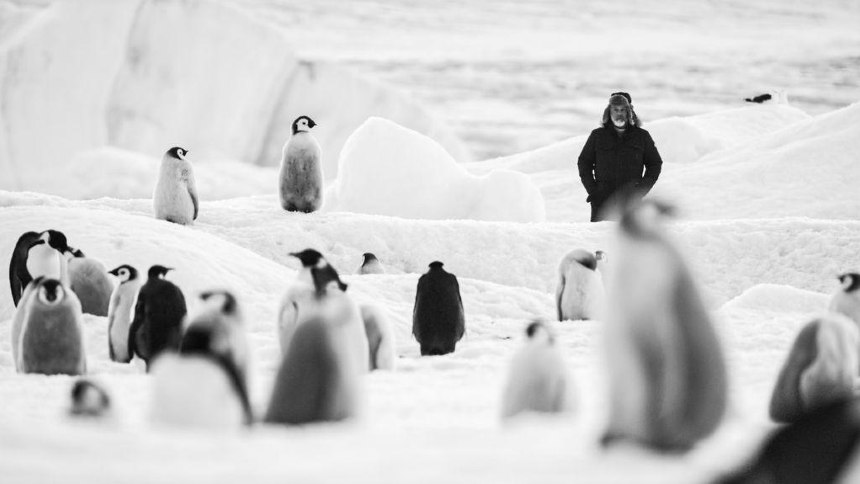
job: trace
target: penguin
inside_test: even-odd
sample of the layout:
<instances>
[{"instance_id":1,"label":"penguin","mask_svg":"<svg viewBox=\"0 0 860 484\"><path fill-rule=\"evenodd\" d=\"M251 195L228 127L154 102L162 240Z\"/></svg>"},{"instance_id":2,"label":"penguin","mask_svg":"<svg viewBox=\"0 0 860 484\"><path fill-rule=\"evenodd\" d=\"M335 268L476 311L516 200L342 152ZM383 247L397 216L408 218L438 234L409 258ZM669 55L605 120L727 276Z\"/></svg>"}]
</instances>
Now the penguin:
<instances>
[{"instance_id":1,"label":"penguin","mask_svg":"<svg viewBox=\"0 0 860 484\"><path fill-rule=\"evenodd\" d=\"M768 436L754 456L729 473L714 480L713 484L828 484L836 482L855 483L860 479L860 400L855 398L831 403L815 409L799 417L797 421L779 428Z\"/></svg>"},{"instance_id":2,"label":"penguin","mask_svg":"<svg viewBox=\"0 0 860 484\"><path fill-rule=\"evenodd\" d=\"M341 421L356 416L360 391L359 377L362 372L354 357L351 326L353 322L354 305L330 274L323 274L324 268L313 267L311 271L314 282L314 298L317 304L309 317L300 322L288 347L276 376L271 398L264 420L268 423L298 425L319 422Z\"/></svg>"},{"instance_id":3,"label":"penguin","mask_svg":"<svg viewBox=\"0 0 860 484\"><path fill-rule=\"evenodd\" d=\"M840 314L831 313L817 318L805 325L796 338L787 359L780 372L772 394L769 410L770 416L774 421L783 423L796 421L803 415L818 407L837 401L853 398L858 369L860 365L860 331L854 323Z\"/></svg>"},{"instance_id":4,"label":"penguin","mask_svg":"<svg viewBox=\"0 0 860 484\"><path fill-rule=\"evenodd\" d=\"M620 441L632 441L654 450L666 452L684 452L714 431L723 417L727 401L727 373L722 347L686 262L665 231L662 221L673 209L667 205L653 200L638 201L630 196L622 205L622 214L619 222L618 249L613 261L609 299L613 302L608 308L604 336L610 395L608 424L602 439L604 446Z\"/></svg>"},{"instance_id":5,"label":"penguin","mask_svg":"<svg viewBox=\"0 0 860 484\"><path fill-rule=\"evenodd\" d=\"M299 259L302 265L294 283L289 288L281 301L278 316L278 337L282 355L286 351L303 309L314 306L314 287L311 275L311 268L316 266L321 267L330 266L321 253L309 248L299 252L290 253L289 255ZM342 289L346 288L345 284Z\"/></svg>"},{"instance_id":6,"label":"penguin","mask_svg":"<svg viewBox=\"0 0 860 484\"><path fill-rule=\"evenodd\" d=\"M244 325L236 297L227 290L218 289L206 291L200 294L202 305L196 315L192 317L186 325L186 329L180 345L180 353L182 353L186 338L193 334L192 329L203 325L219 342L219 346L211 348L217 356L230 360L232 365L236 367L243 380L247 379L249 352L247 337Z\"/></svg>"},{"instance_id":7,"label":"penguin","mask_svg":"<svg viewBox=\"0 0 860 484\"><path fill-rule=\"evenodd\" d=\"M111 296L114 287L103 264L96 259L85 257L76 257L69 253L68 268L71 288L79 298L84 313L100 316L108 316Z\"/></svg>"},{"instance_id":8,"label":"penguin","mask_svg":"<svg viewBox=\"0 0 860 484\"><path fill-rule=\"evenodd\" d=\"M55 230L47 230L39 233L31 231L26 232L19 237L10 260L9 275L11 291L14 305L18 306L26 285L35 278L41 276L53 277L68 283L68 253L73 250L68 245L66 236L62 232Z\"/></svg>"},{"instance_id":9,"label":"penguin","mask_svg":"<svg viewBox=\"0 0 860 484\"><path fill-rule=\"evenodd\" d=\"M130 356L136 355L145 361L148 371L153 360L165 351L175 351L179 349L182 331L182 322L187 313L186 302L182 291L171 282L164 279L167 272L174 269L154 264L148 271L148 279L139 291L132 323L129 333L128 347Z\"/></svg>"},{"instance_id":10,"label":"penguin","mask_svg":"<svg viewBox=\"0 0 860 484\"><path fill-rule=\"evenodd\" d=\"M396 358L395 352L396 344L394 333L389 319L384 313L382 309L373 305L363 304L360 307L360 312L369 346L369 370L393 370L395 366Z\"/></svg>"},{"instance_id":11,"label":"penguin","mask_svg":"<svg viewBox=\"0 0 860 484\"><path fill-rule=\"evenodd\" d=\"M843 314L855 322L855 324L860 325L860 273L851 272L840 275L838 279L841 284L841 288L834 293L831 299L829 306L830 311Z\"/></svg>"},{"instance_id":12,"label":"penguin","mask_svg":"<svg viewBox=\"0 0 860 484\"><path fill-rule=\"evenodd\" d=\"M412 333L420 345L421 355L442 355L454 352L457 343L463 337L465 330L465 319L463 305L456 276L444 270L442 262L434 261L429 266L429 270L419 278L413 312L413 322Z\"/></svg>"},{"instance_id":13,"label":"penguin","mask_svg":"<svg viewBox=\"0 0 860 484\"><path fill-rule=\"evenodd\" d=\"M363 260L362 264L358 270L357 273L361 275L370 274L384 274L385 271L382 265L376 256L372 253L367 252L363 254Z\"/></svg>"},{"instance_id":14,"label":"penguin","mask_svg":"<svg viewBox=\"0 0 860 484\"><path fill-rule=\"evenodd\" d=\"M594 254L583 249L575 249L564 256L559 265L558 273L559 277L556 290L556 304L558 321L599 319L602 317L605 300L604 288L601 274L597 272L598 262Z\"/></svg>"},{"instance_id":15,"label":"penguin","mask_svg":"<svg viewBox=\"0 0 860 484\"><path fill-rule=\"evenodd\" d=\"M292 123L292 135L283 147L279 179L279 199L283 210L310 213L320 209L323 202L323 176L320 145L309 131L317 125L309 116L300 116Z\"/></svg>"},{"instance_id":16,"label":"penguin","mask_svg":"<svg viewBox=\"0 0 860 484\"><path fill-rule=\"evenodd\" d=\"M83 320L80 303L74 293L59 280L40 276L32 281L28 286L13 319L12 338L13 355L18 373L27 373L81 375L86 373L86 362L83 335Z\"/></svg>"},{"instance_id":17,"label":"penguin","mask_svg":"<svg viewBox=\"0 0 860 484\"><path fill-rule=\"evenodd\" d=\"M39 233L32 231L28 231L21 235L17 241L10 260L9 273L10 288L14 305L17 307L22 296L25 288L32 278L27 270L27 261L29 250L39 238Z\"/></svg>"},{"instance_id":18,"label":"penguin","mask_svg":"<svg viewBox=\"0 0 860 484\"><path fill-rule=\"evenodd\" d=\"M508 419L524 411L551 413L559 413L568 410L571 406L569 400L570 387L569 378L564 361L553 334L544 322L535 321L526 326L526 344L516 353L511 362L502 402L502 419Z\"/></svg>"},{"instance_id":19,"label":"penguin","mask_svg":"<svg viewBox=\"0 0 860 484\"><path fill-rule=\"evenodd\" d=\"M772 95L768 93L764 93L764 94L759 95L752 98L745 98L746 103L747 102L756 103L760 104L772 99Z\"/></svg>"},{"instance_id":20,"label":"penguin","mask_svg":"<svg viewBox=\"0 0 860 484\"><path fill-rule=\"evenodd\" d=\"M71 391L71 406L69 412L71 416L90 417L103 417L109 414L111 407L111 402L109 396L104 388L92 381L83 378L75 381Z\"/></svg>"},{"instance_id":21,"label":"penguin","mask_svg":"<svg viewBox=\"0 0 860 484\"><path fill-rule=\"evenodd\" d=\"M153 200L155 218L179 224L188 225L197 219L199 209L195 178L192 165L186 158L188 151L180 147L172 147L164 154L161 161L158 178L154 191Z\"/></svg>"},{"instance_id":22,"label":"penguin","mask_svg":"<svg viewBox=\"0 0 860 484\"><path fill-rule=\"evenodd\" d=\"M132 265L122 265L108 272L119 279L119 283L114 289L110 299L108 313L108 332L109 354L112 361L123 363L127 363L131 361L133 355L129 352L129 330L132 322L133 312L138 293L143 282L138 275L138 271Z\"/></svg>"},{"instance_id":23,"label":"penguin","mask_svg":"<svg viewBox=\"0 0 860 484\"><path fill-rule=\"evenodd\" d=\"M154 423L172 426L202 428L216 430L229 430L251 425L254 419L248 395L246 371L236 363L240 358L236 346L235 327L238 323L238 312L235 298L226 291L203 293L204 307L188 326L182 338L178 354L166 354L154 362L152 367L153 393L150 416Z\"/></svg>"}]
</instances>

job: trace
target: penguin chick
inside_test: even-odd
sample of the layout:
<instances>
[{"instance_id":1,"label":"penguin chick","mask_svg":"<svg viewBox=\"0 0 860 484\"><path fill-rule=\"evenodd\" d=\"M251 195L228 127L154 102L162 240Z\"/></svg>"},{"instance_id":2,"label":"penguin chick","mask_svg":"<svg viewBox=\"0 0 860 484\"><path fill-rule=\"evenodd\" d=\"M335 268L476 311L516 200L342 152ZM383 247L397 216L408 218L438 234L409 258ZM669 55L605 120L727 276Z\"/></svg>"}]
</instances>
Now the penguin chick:
<instances>
[{"instance_id":1,"label":"penguin chick","mask_svg":"<svg viewBox=\"0 0 860 484\"><path fill-rule=\"evenodd\" d=\"M323 174L321 160L321 150L319 144L309 131L317 125L309 116L300 116L292 123L292 135L284 145L280 167L279 182L279 197L282 208L288 211L295 211L309 213L320 209L323 202Z\"/></svg>"},{"instance_id":2,"label":"penguin chick","mask_svg":"<svg viewBox=\"0 0 860 484\"><path fill-rule=\"evenodd\" d=\"M265 419L266 423L290 424L294 425L328 421L339 421L353 417L357 412L359 396L359 375L364 371L359 366L358 358L366 368L368 360L367 341L357 309L327 271L314 267L311 271L314 284L314 298L318 304L308 317L303 319L298 325L286 351L276 378L272 395ZM362 340L364 344L364 354L357 350Z\"/></svg>"},{"instance_id":3,"label":"penguin chick","mask_svg":"<svg viewBox=\"0 0 860 484\"><path fill-rule=\"evenodd\" d=\"M769 411L772 419L778 422L795 422L803 415L817 408L836 401L853 398L856 375L860 366L860 332L854 323L840 314L831 313L817 318L809 323L800 331L780 372L772 394Z\"/></svg>"},{"instance_id":4,"label":"penguin chick","mask_svg":"<svg viewBox=\"0 0 860 484\"><path fill-rule=\"evenodd\" d=\"M213 353L220 357L231 360L244 379L248 377L248 366L249 352L246 332L237 300L233 294L226 290L218 289L206 291L200 294L202 305L195 316L191 317L180 345L180 354L185 346L185 341L197 325L202 326L212 334L213 345L211 349Z\"/></svg>"},{"instance_id":5,"label":"penguin chick","mask_svg":"<svg viewBox=\"0 0 860 484\"><path fill-rule=\"evenodd\" d=\"M367 252L363 254L363 260L362 264L358 270L357 273L361 275L370 274L381 274L386 273L381 263L376 256L372 253Z\"/></svg>"},{"instance_id":6,"label":"penguin chick","mask_svg":"<svg viewBox=\"0 0 860 484\"><path fill-rule=\"evenodd\" d=\"M164 154L161 161L158 178L153 195L153 202L155 218L184 225L191 224L198 217L198 198L194 174L192 166L186 158L188 151L180 147L173 147Z\"/></svg>"},{"instance_id":7,"label":"penguin chick","mask_svg":"<svg viewBox=\"0 0 860 484\"><path fill-rule=\"evenodd\" d=\"M131 265L122 265L108 272L119 279L119 283L114 289L110 299L108 311L108 332L109 354L112 361L126 363L131 361L132 355L129 351L129 331L132 323L133 311L142 282L137 270Z\"/></svg>"},{"instance_id":8,"label":"penguin chick","mask_svg":"<svg viewBox=\"0 0 860 484\"><path fill-rule=\"evenodd\" d=\"M559 279L556 291L556 300L558 321L599 319L602 317L605 300L604 288L601 274L597 272L598 262L594 254L583 249L575 249L565 255L559 265Z\"/></svg>"},{"instance_id":9,"label":"penguin chick","mask_svg":"<svg viewBox=\"0 0 860 484\"><path fill-rule=\"evenodd\" d=\"M855 322L855 324L860 325L860 273L850 272L838 276L841 286L832 296L829 307L830 311L843 314Z\"/></svg>"},{"instance_id":10,"label":"penguin chick","mask_svg":"<svg viewBox=\"0 0 860 484\"><path fill-rule=\"evenodd\" d=\"M85 379L78 379L74 384L71 391L71 406L69 411L72 416L95 417L104 417L111 411L111 404L109 396L104 388L92 381Z\"/></svg>"},{"instance_id":11,"label":"penguin chick","mask_svg":"<svg viewBox=\"0 0 860 484\"><path fill-rule=\"evenodd\" d=\"M290 255L300 260L302 267L299 271L294 282L287 291L281 301L278 316L278 337L282 355L286 350L301 316L311 308L315 307L314 297L315 292L314 285L311 275L311 268L317 267L318 269L325 270L330 280L337 280L342 286L342 290L346 290L346 285L341 282L335 270L322 255L321 253L313 249L308 248L300 252L291 253Z\"/></svg>"},{"instance_id":12,"label":"penguin chick","mask_svg":"<svg viewBox=\"0 0 860 484\"><path fill-rule=\"evenodd\" d=\"M148 279L138 293L133 322L129 332L129 351L131 355L136 355L145 361L148 369L153 360L165 351L177 351L181 340L182 322L187 312L185 298L179 287L164 278L171 269L160 265L153 265L148 272Z\"/></svg>"},{"instance_id":13,"label":"penguin chick","mask_svg":"<svg viewBox=\"0 0 860 484\"><path fill-rule=\"evenodd\" d=\"M58 280L50 278L38 277L29 284L13 319L12 338L13 354L18 372L25 373L80 375L86 373L86 361L83 334L83 319L79 301L73 292Z\"/></svg>"},{"instance_id":14,"label":"penguin chick","mask_svg":"<svg viewBox=\"0 0 860 484\"><path fill-rule=\"evenodd\" d=\"M526 344L516 353L511 362L502 401L502 418L507 419L525 411L552 413L562 412L570 408L569 397L570 386L568 373L562 356L556 344L554 336L545 323L535 320L526 327Z\"/></svg>"},{"instance_id":15,"label":"penguin chick","mask_svg":"<svg viewBox=\"0 0 860 484\"><path fill-rule=\"evenodd\" d=\"M111 295L114 287L103 264L97 260L85 257L74 257L69 251L68 269L71 288L79 298L84 313L100 316L108 316Z\"/></svg>"},{"instance_id":16,"label":"penguin chick","mask_svg":"<svg viewBox=\"0 0 860 484\"><path fill-rule=\"evenodd\" d=\"M619 224L618 249L614 259L604 339L610 390L609 422L602 441L604 445L617 441L632 441L656 450L675 452L684 452L714 431L723 417L727 400L727 376L722 347L686 262L665 231L663 219L672 212L671 207L649 199L637 202L632 198L624 208Z\"/></svg>"}]
</instances>

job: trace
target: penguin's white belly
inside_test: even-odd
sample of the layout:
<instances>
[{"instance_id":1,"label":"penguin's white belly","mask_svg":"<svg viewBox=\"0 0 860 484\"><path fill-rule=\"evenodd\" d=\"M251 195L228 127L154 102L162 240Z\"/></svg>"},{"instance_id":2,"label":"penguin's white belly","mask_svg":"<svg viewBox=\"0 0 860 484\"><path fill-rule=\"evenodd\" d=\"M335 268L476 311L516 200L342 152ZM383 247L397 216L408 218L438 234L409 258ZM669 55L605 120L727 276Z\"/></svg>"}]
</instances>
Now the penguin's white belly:
<instances>
[{"instance_id":1,"label":"penguin's white belly","mask_svg":"<svg viewBox=\"0 0 860 484\"><path fill-rule=\"evenodd\" d=\"M180 357L172 354L163 356L156 361L152 368L153 388L151 415L153 423L169 426L215 430L229 430L243 427L243 411L238 397L224 371L208 358L192 356Z\"/></svg>"},{"instance_id":2,"label":"penguin's white belly","mask_svg":"<svg viewBox=\"0 0 860 484\"><path fill-rule=\"evenodd\" d=\"M513 360L507 386L504 394L502 411L503 417L509 417L524 411L547 412L562 412L569 408L569 399L568 378L564 370L564 363L559 354L550 348L542 347L525 349Z\"/></svg>"},{"instance_id":3,"label":"penguin's white belly","mask_svg":"<svg viewBox=\"0 0 860 484\"><path fill-rule=\"evenodd\" d=\"M131 319L131 310L133 305L123 301L115 309L111 307L110 313L114 315L109 330L110 343L112 347L115 358L121 361L129 360L128 349L128 337Z\"/></svg>"},{"instance_id":4,"label":"penguin's white belly","mask_svg":"<svg viewBox=\"0 0 860 484\"><path fill-rule=\"evenodd\" d=\"M193 203L186 184L182 181L177 179L173 180L167 180L160 178L156 187L153 200L156 218L167 220L178 223L187 224L193 221L194 208Z\"/></svg>"},{"instance_id":5,"label":"penguin's white belly","mask_svg":"<svg viewBox=\"0 0 860 484\"><path fill-rule=\"evenodd\" d=\"M570 267L565 275L565 285L561 297L561 308L565 319L599 319L603 317L602 307L605 299L603 283L599 274L575 263Z\"/></svg>"},{"instance_id":6,"label":"penguin's white belly","mask_svg":"<svg viewBox=\"0 0 860 484\"><path fill-rule=\"evenodd\" d=\"M34 247L29 251L27 262L27 269L33 279L35 279L41 276L61 280L63 280L62 256L58 251L46 244L42 244Z\"/></svg>"}]
</instances>

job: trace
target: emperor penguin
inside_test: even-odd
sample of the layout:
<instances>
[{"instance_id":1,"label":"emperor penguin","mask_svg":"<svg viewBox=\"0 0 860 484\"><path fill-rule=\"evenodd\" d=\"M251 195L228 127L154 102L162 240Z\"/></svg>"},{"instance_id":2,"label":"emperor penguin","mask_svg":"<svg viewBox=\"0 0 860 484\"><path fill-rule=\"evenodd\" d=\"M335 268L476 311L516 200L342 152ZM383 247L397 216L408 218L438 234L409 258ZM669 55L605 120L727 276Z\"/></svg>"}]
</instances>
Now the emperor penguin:
<instances>
[{"instance_id":1,"label":"emperor penguin","mask_svg":"<svg viewBox=\"0 0 860 484\"><path fill-rule=\"evenodd\" d=\"M129 333L128 347L130 355L136 355L145 361L148 371L153 360L166 351L178 351L181 339L182 323L187 311L185 298L180 288L164 278L171 269L160 265L153 265L148 272L148 279L139 290L132 324Z\"/></svg>"},{"instance_id":2,"label":"emperor penguin","mask_svg":"<svg viewBox=\"0 0 860 484\"><path fill-rule=\"evenodd\" d=\"M68 258L68 269L71 288L79 298L84 313L100 316L108 316L111 296L114 288L113 284L104 265L96 259L85 257L72 257Z\"/></svg>"},{"instance_id":3,"label":"emperor penguin","mask_svg":"<svg viewBox=\"0 0 860 484\"><path fill-rule=\"evenodd\" d=\"M609 295L612 302L608 309L604 333L605 357L608 365L609 395L609 420L602 442L605 446L616 441L631 441L656 450L670 452L684 452L715 430L724 415L727 399L727 372L721 344L685 260L663 226L663 218L673 210L668 205L652 200L637 201L632 196L624 207L619 224L617 253L614 258Z\"/></svg>"},{"instance_id":4,"label":"emperor penguin","mask_svg":"<svg viewBox=\"0 0 860 484\"><path fill-rule=\"evenodd\" d=\"M311 276L311 268L331 266L321 253L309 248L299 252L290 253L289 255L298 259L302 265L293 283L288 289L280 303L278 317L278 337L282 355L286 350L304 309L315 306L313 295L315 290Z\"/></svg>"},{"instance_id":5,"label":"emperor penguin","mask_svg":"<svg viewBox=\"0 0 860 484\"><path fill-rule=\"evenodd\" d=\"M81 375L86 373L86 361L83 336L83 320L80 303L74 293L60 281L52 278L38 277L28 285L13 319L12 336L12 345L16 368L19 373L27 373Z\"/></svg>"},{"instance_id":6,"label":"emperor penguin","mask_svg":"<svg viewBox=\"0 0 860 484\"><path fill-rule=\"evenodd\" d=\"M153 422L162 425L219 430L233 430L253 423L253 414L248 395L246 371L238 363L243 357L238 354L237 342L235 333L238 315L235 298L226 291L203 293L204 307L191 321L183 336L178 354L165 354L151 366L154 383L150 416Z\"/></svg>"},{"instance_id":7,"label":"emperor penguin","mask_svg":"<svg viewBox=\"0 0 860 484\"><path fill-rule=\"evenodd\" d=\"M320 209L323 202L323 176L320 145L309 131L317 125L309 116L300 116L292 123L292 135L285 144L283 148L279 179L279 197L282 208L288 211L295 211L309 213Z\"/></svg>"},{"instance_id":8,"label":"emperor penguin","mask_svg":"<svg viewBox=\"0 0 860 484\"><path fill-rule=\"evenodd\" d=\"M369 370L394 370L396 361L396 343L394 333L389 319L382 308L369 304L361 304L360 310L369 347Z\"/></svg>"},{"instance_id":9,"label":"emperor penguin","mask_svg":"<svg viewBox=\"0 0 860 484\"><path fill-rule=\"evenodd\" d=\"M502 418L507 419L525 411L549 413L559 413L570 409L570 378L566 369L563 357L556 343L555 337L546 324L540 321L535 321L526 326L526 344L516 353L511 362L502 401Z\"/></svg>"},{"instance_id":10,"label":"emperor penguin","mask_svg":"<svg viewBox=\"0 0 860 484\"><path fill-rule=\"evenodd\" d=\"M598 262L594 254L583 249L574 249L563 257L559 265L558 273L559 277L556 290L556 304L558 321L602 319L605 300L604 288L601 274L597 272Z\"/></svg>"},{"instance_id":11,"label":"emperor penguin","mask_svg":"<svg viewBox=\"0 0 860 484\"><path fill-rule=\"evenodd\" d=\"M363 254L363 261L357 273L361 275L368 274L381 274L386 273L381 263L378 259L373 253L368 252Z\"/></svg>"},{"instance_id":12,"label":"emperor penguin","mask_svg":"<svg viewBox=\"0 0 860 484\"><path fill-rule=\"evenodd\" d=\"M131 265L122 265L108 272L119 279L119 283L114 289L109 302L108 319L108 330L109 354L112 361L123 363L127 363L131 361L133 355L129 352L129 332L132 321L133 311L142 282L137 270Z\"/></svg>"},{"instance_id":13,"label":"emperor penguin","mask_svg":"<svg viewBox=\"0 0 860 484\"><path fill-rule=\"evenodd\" d=\"M413 322L412 333L420 345L421 355L444 355L455 351L456 344L463 336L465 332L465 315L458 282L456 276L444 270L442 262L434 261L429 266L429 270L419 278L413 312Z\"/></svg>"},{"instance_id":14,"label":"emperor penguin","mask_svg":"<svg viewBox=\"0 0 860 484\"><path fill-rule=\"evenodd\" d=\"M860 365L860 332L854 322L839 314L831 313L817 318L810 322L800 331L780 372L772 394L769 411L772 419L778 422L793 422L816 408L838 401L853 398L855 383Z\"/></svg>"},{"instance_id":15,"label":"emperor penguin","mask_svg":"<svg viewBox=\"0 0 860 484\"><path fill-rule=\"evenodd\" d=\"M831 311L843 314L854 321L856 325L860 325L860 273L851 272L840 275L838 278L841 284L841 288L834 293L831 299L829 308Z\"/></svg>"},{"instance_id":16,"label":"emperor penguin","mask_svg":"<svg viewBox=\"0 0 860 484\"><path fill-rule=\"evenodd\" d=\"M72 416L93 417L97 418L107 416L111 409L111 403L109 395L103 387L96 383L90 380L81 378L74 382L71 392L71 406L69 412Z\"/></svg>"},{"instance_id":17,"label":"emperor penguin","mask_svg":"<svg viewBox=\"0 0 860 484\"><path fill-rule=\"evenodd\" d=\"M187 225L192 223L197 218L199 209L195 178L192 166L186 158L188 151L180 147L172 147L164 154L161 161L158 177L153 196L154 213L156 218L179 224Z\"/></svg>"},{"instance_id":18,"label":"emperor penguin","mask_svg":"<svg viewBox=\"0 0 860 484\"><path fill-rule=\"evenodd\" d=\"M311 271L314 283L314 298L318 303L310 315L299 324L283 358L282 363L276 376L271 398L265 417L267 423L298 425L318 422L339 421L351 418L357 413L360 395L360 376L364 369L358 367L353 348L354 331L349 328L353 325L355 306L347 297L339 282L332 279L330 274L323 273L324 269L313 267Z\"/></svg>"},{"instance_id":19,"label":"emperor penguin","mask_svg":"<svg viewBox=\"0 0 860 484\"><path fill-rule=\"evenodd\" d=\"M26 287L34 278L42 276L56 278L68 284L68 254L72 249L68 245L66 236L62 232L55 230L47 230L42 232L26 232L19 237L10 260L9 274L11 291L14 305L18 305Z\"/></svg>"},{"instance_id":20,"label":"emperor penguin","mask_svg":"<svg viewBox=\"0 0 860 484\"><path fill-rule=\"evenodd\" d=\"M860 482L860 400L855 398L833 402L817 408L801 416L794 422L780 427L769 435L751 458L729 473L714 480L712 484L808 484L853 483Z\"/></svg>"},{"instance_id":21,"label":"emperor penguin","mask_svg":"<svg viewBox=\"0 0 860 484\"><path fill-rule=\"evenodd\" d=\"M183 353L184 341L189 335L193 334L192 329L204 325L220 345L211 349L220 356L231 361L238 371L243 380L247 379L249 360L249 351L246 331L240 309L236 297L229 291L221 289L214 289L200 293L201 306L197 313L187 322L185 332L180 345L180 353Z\"/></svg>"}]
</instances>

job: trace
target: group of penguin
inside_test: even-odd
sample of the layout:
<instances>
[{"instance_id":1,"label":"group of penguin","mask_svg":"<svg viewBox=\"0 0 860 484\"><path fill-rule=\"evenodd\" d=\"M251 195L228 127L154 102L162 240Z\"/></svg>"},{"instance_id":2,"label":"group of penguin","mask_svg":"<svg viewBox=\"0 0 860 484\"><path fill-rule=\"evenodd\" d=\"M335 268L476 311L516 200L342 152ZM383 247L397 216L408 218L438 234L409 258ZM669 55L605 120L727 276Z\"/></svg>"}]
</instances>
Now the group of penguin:
<instances>
[{"instance_id":1,"label":"group of penguin","mask_svg":"<svg viewBox=\"0 0 860 484\"><path fill-rule=\"evenodd\" d=\"M321 209L323 201L323 176L320 145L309 131L317 125L309 116L299 116L291 125L292 134L283 147L279 178L279 200L282 208L287 211L309 213ZM199 203L193 167L187 158L188 150L181 147L172 147L162 157L153 196L153 207L156 218L184 225L190 224L197 219L199 211Z\"/></svg>"},{"instance_id":2,"label":"group of penguin","mask_svg":"<svg viewBox=\"0 0 860 484\"><path fill-rule=\"evenodd\" d=\"M144 282L134 267L125 264L109 271L98 261L69 246L65 234L55 230L23 233L16 244L10 265L10 286L16 309L12 331L13 358L18 372L81 375L86 373L82 312L108 317L109 354L113 361L126 363L139 356L153 377L152 420L164 424L226 428L252 424L255 420L247 389L248 349L239 303L232 293L220 289L201 293L199 312L188 316L183 291L164 277L172 269L153 264ZM555 299L557 320L604 320L610 397L608 424L600 442L607 445L623 440L666 452L684 452L718 428L727 407L727 370L720 342L687 264L664 228L672 207L649 199L624 204L618 226L618 246L611 265L604 251L571 250L560 261ZM315 249L293 253L303 266L281 301L276 325L282 357L263 422L290 424L342 420L356 415L361 375L371 370L393 370L396 360L394 334L385 312L377 306L356 304L333 266ZM777 380L769 409L773 420L790 424L777 431L754 461L723 482L791 482L791 457L808 445L817 425L842 428L843 449L860 444L860 406L856 398L860 363L860 273L841 274L841 288L833 296L828 313L808 323L798 335ZM525 343L512 359L502 398L502 418L509 418L524 411L561 412L571 408L571 385L560 348L549 324L536 319L525 326ZM412 331L423 356L453 353L465 332L465 316L457 278L435 261L417 282ZM281 160L280 205L287 211L313 212L322 205L322 174L319 145L309 132L316 124L306 115L295 120ZM153 198L155 217L180 224L191 224L198 216L198 196L186 149L173 147L164 154ZM73 414L99 414L110 405L106 392L91 381L79 380L73 388ZM366 253L358 274L383 274L383 265L372 253ZM843 451L841 461L818 467L820 475L836 475L849 457ZM120 280L115 288L109 274ZM821 459L835 459L831 451Z\"/></svg>"}]
</instances>

